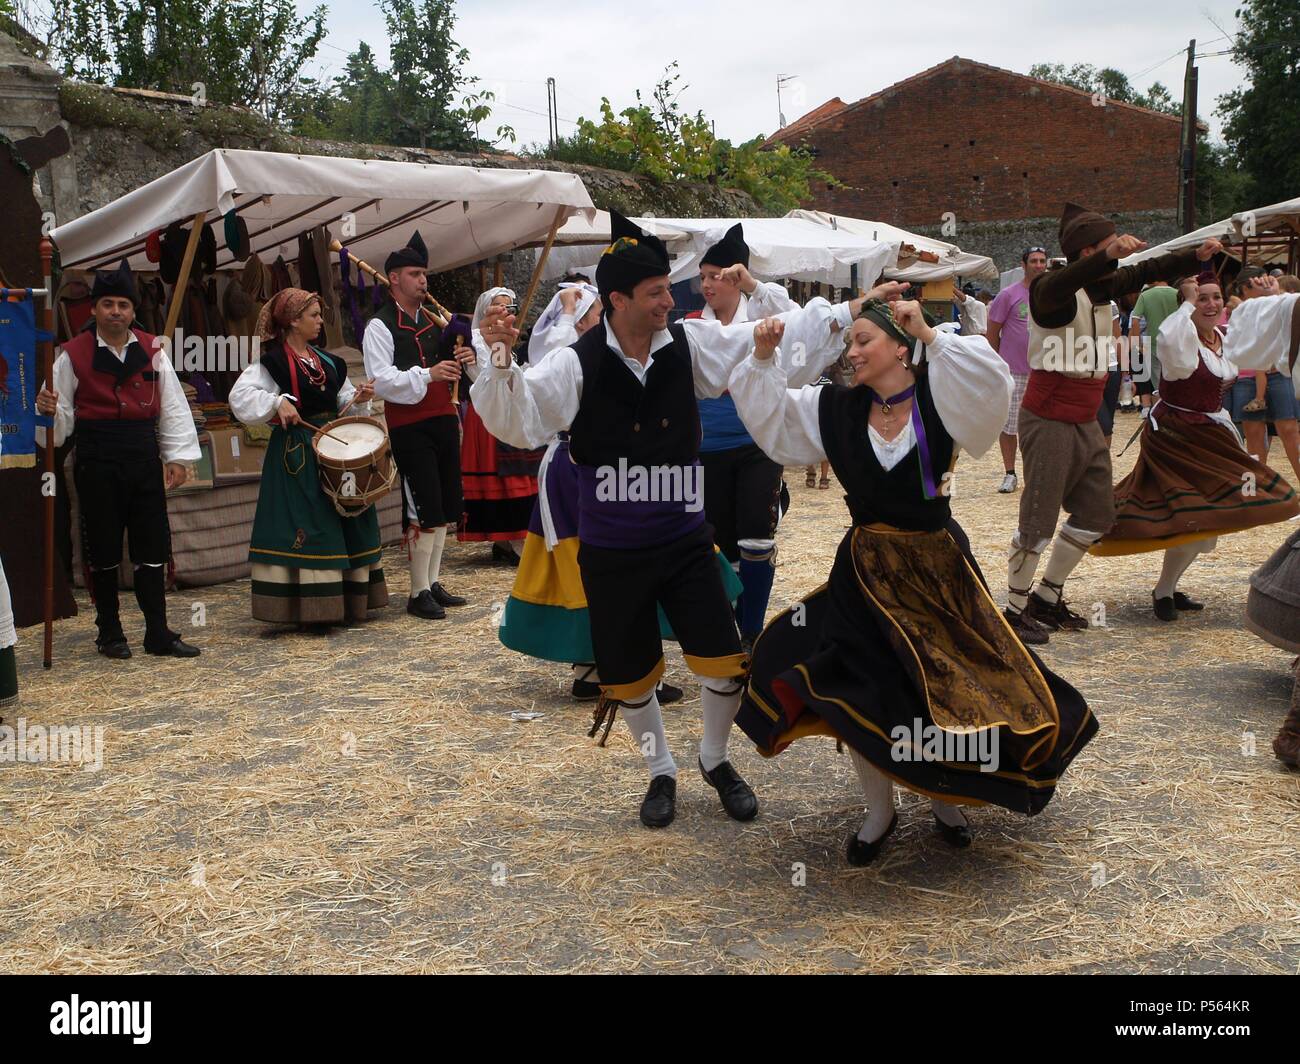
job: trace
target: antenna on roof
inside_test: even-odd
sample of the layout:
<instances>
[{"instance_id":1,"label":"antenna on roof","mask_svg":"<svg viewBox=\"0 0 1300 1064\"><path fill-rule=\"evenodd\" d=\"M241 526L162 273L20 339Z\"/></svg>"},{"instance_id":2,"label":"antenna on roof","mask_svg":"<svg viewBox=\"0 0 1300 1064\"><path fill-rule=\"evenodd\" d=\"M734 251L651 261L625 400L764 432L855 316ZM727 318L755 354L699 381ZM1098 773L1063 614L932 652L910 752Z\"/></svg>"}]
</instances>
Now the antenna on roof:
<instances>
[{"instance_id":1,"label":"antenna on roof","mask_svg":"<svg viewBox=\"0 0 1300 1064\"><path fill-rule=\"evenodd\" d=\"M784 76L778 75L776 80L778 104L779 128L784 128L787 123L782 109L781 92L783 86L792 81L797 80L798 75L790 75Z\"/></svg>"}]
</instances>

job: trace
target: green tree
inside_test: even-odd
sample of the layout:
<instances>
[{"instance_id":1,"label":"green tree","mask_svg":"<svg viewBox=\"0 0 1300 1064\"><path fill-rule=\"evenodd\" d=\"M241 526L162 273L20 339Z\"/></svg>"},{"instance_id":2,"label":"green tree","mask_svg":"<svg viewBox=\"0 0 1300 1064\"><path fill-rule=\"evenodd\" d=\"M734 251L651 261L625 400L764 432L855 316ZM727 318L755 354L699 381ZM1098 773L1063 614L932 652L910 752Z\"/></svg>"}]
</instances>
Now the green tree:
<instances>
[{"instance_id":1,"label":"green tree","mask_svg":"<svg viewBox=\"0 0 1300 1064\"><path fill-rule=\"evenodd\" d=\"M616 114L607 98L602 99L599 122L580 117L576 133L537 153L547 158L642 173L661 182L684 181L706 182L744 190L770 213L783 213L810 199L812 181L838 184L831 175L815 168L808 152L783 146L764 148L761 136L738 146L715 136L712 122L700 111L690 115L681 107L680 96L685 90L676 61L670 64L646 101L638 89L635 103Z\"/></svg>"},{"instance_id":2,"label":"green tree","mask_svg":"<svg viewBox=\"0 0 1300 1064\"><path fill-rule=\"evenodd\" d=\"M198 82L207 101L251 107L270 119L279 119L300 90L302 66L314 57L325 34L325 6L300 17L292 0L55 0L52 12L51 39L55 60L65 75L85 81L192 95Z\"/></svg>"},{"instance_id":3,"label":"green tree","mask_svg":"<svg viewBox=\"0 0 1300 1064\"><path fill-rule=\"evenodd\" d=\"M1063 63L1050 64L1034 64L1028 76L1066 85L1091 93L1100 93L1107 99L1139 106L1169 114L1181 115L1181 104L1174 101L1166 87L1158 81L1153 83L1145 94L1135 90L1126 74L1113 68L1097 68L1090 64L1079 63L1067 68Z\"/></svg>"},{"instance_id":4,"label":"green tree","mask_svg":"<svg viewBox=\"0 0 1300 1064\"><path fill-rule=\"evenodd\" d=\"M452 37L455 21L453 0L377 0L389 33L391 62L388 69L381 69L370 46L363 42L348 57L345 71L328 85L308 84L287 115L295 133L360 142L458 150L477 150L489 145L480 137L480 126L490 118L493 93L477 90L478 81L466 72L469 55ZM503 124L495 129L495 141L513 140L513 130Z\"/></svg>"},{"instance_id":5,"label":"green tree","mask_svg":"<svg viewBox=\"0 0 1300 1064\"><path fill-rule=\"evenodd\" d=\"M1252 206L1264 205L1300 195L1300 75L1300 6L1293 0L1246 0L1236 14L1240 28L1233 47L1233 57L1249 74L1249 84L1220 98L1218 112L1225 120L1225 139L1249 177L1248 188Z\"/></svg>"}]
</instances>

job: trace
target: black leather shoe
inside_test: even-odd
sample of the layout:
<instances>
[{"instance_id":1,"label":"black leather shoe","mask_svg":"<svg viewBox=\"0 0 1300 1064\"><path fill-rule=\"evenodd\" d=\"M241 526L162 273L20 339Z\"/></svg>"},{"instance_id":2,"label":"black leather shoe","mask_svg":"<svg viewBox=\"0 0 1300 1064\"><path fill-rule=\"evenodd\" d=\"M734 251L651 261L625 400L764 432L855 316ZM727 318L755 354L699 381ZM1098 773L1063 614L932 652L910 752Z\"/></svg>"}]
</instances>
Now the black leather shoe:
<instances>
[{"instance_id":1,"label":"black leather shoe","mask_svg":"<svg viewBox=\"0 0 1300 1064\"><path fill-rule=\"evenodd\" d=\"M147 653L157 656L168 656L182 658L193 658L202 654L199 648L189 645L178 637L160 649L145 648Z\"/></svg>"},{"instance_id":2,"label":"black leather shoe","mask_svg":"<svg viewBox=\"0 0 1300 1064\"><path fill-rule=\"evenodd\" d=\"M1052 631L1077 631L1086 630L1091 626L1088 620L1069 608L1063 599L1051 604L1035 592L1028 596L1028 602L1024 613L1037 623Z\"/></svg>"},{"instance_id":3,"label":"black leather shoe","mask_svg":"<svg viewBox=\"0 0 1300 1064\"><path fill-rule=\"evenodd\" d=\"M897 815L895 814L881 837L873 842L865 842L860 839L856 832L849 837L846 852L847 863L855 867L863 867L873 862L880 852L884 843L897 827Z\"/></svg>"},{"instance_id":4,"label":"black leather shoe","mask_svg":"<svg viewBox=\"0 0 1300 1064\"><path fill-rule=\"evenodd\" d=\"M111 659L118 660L125 660L132 657L132 653L128 644L125 639L111 641L97 645L98 652Z\"/></svg>"},{"instance_id":5,"label":"black leather shoe","mask_svg":"<svg viewBox=\"0 0 1300 1064\"><path fill-rule=\"evenodd\" d=\"M955 825L948 825L936 816L934 817L937 830L945 842L952 847L960 849L969 847L973 841L973 833L968 824Z\"/></svg>"},{"instance_id":6,"label":"black leather shoe","mask_svg":"<svg viewBox=\"0 0 1300 1064\"><path fill-rule=\"evenodd\" d=\"M659 704L663 706L678 702L684 697L683 689L664 682L660 682L656 689L656 694Z\"/></svg>"},{"instance_id":7,"label":"black leather shoe","mask_svg":"<svg viewBox=\"0 0 1300 1064\"><path fill-rule=\"evenodd\" d=\"M510 547L499 542L493 542L491 558L493 562L501 562L516 568L519 564L519 557Z\"/></svg>"},{"instance_id":8,"label":"black leather shoe","mask_svg":"<svg viewBox=\"0 0 1300 1064\"><path fill-rule=\"evenodd\" d=\"M704 769L702 762L698 762L702 776L708 784L717 790L725 811L732 819L743 822L753 819L758 811L758 803L754 792L732 767L729 761L723 761L711 772Z\"/></svg>"},{"instance_id":9,"label":"black leather shoe","mask_svg":"<svg viewBox=\"0 0 1300 1064\"><path fill-rule=\"evenodd\" d=\"M466 598L454 595L446 591L440 583L434 583L431 588L430 592L434 600L439 606L446 607L455 607L464 605L468 602Z\"/></svg>"},{"instance_id":10,"label":"black leather shoe","mask_svg":"<svg viewBox=\"0 0 1300 1064\"><path fill-rule=\"evenodd\" d=\"M1204 609L1204 604L1191 598L1182 592L1175 591L1173 598L1175 607L1178 611L1200 611Z\"/></svg>"},{"instance_id":11,"label":"black leather shoe","mask_svg":"<svg viewBox=\"0 0 1300 1064\"><path fill-rule=\"evenodd\" d=\"M1046 645L1049 641L1049 634L1046 628L1023 612L1016 612L1006 608L1004 616L1013 631L1024 645Z\"/></svg>"},{"instance_id":12,"label":"black leather shoe","mask_svg":"<svg viewBox=\"0 0 1300 1064\"><path fill-rule=\"evenodd\" d=\"M430 590L420 592L417 596L408 599L407 613L424 619L440 620L445 618L446 614L444 609L434 598Z\"/></svg>"},{"instance_id":13,"label":"black leather shoe","mask_svg":"<svg viewBox=\"0 0 1300 1064\"><path fill-rule=\"evenodd\" d=\"M1174 621L1178 619L1178 613L1173 596L1157 598L1153 591L1152 596L1155 616L1162 621Z\"/></svg>"},{"instance_id":14,"label":"black leather shoe","mask_svg":"<svg viewBox=\"0 0 1300 1064\"><path fill-rule=\"evenodd\" d=\"M653 778L645 798L640 806L640 818L642 823L649 828L660 828L668 826L675 816L676 778L666 775L660 775Z\"/></svg>"}]
</instances>

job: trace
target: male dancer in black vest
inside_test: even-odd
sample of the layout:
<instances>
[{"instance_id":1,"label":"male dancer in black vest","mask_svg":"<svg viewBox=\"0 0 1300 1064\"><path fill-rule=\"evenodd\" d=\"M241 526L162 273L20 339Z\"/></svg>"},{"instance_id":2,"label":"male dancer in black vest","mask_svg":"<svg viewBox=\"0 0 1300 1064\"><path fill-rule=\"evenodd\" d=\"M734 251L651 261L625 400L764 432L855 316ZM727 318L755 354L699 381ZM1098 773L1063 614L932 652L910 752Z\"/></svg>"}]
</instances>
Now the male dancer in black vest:
<instances>
[{"instance_id":1,"label":"male dancer in black vest","mask_svg":"<svg viewBox=\"0 0 1300 1064\"><path fill-rule=\"evenodd\" d=\"M688 667L700 678L704 729L698 767L731 818L745 822L758 813L755 794L727 759L727 740L738 706L745 661L715 556L712 531L704 516L699 460L700 420L696 398L720 395L732 370L752 350L754 323L685 322L670 327L669 257L662 242L615 213L612 217L614 242L601 258L596 280L605 309L604 321L527 373L504 357L518 334L504 308L483 321L482 336L493 352L492 365L476 367L472 399L490 432L515 446L537 446L558 430L570 430L570 455L579 468L579 562L590 615L593 645L603 693L592 734L604 723L606 735L620 705L652 778L639 815L647 827L664 827L674 819L677 769L666 740L654 685L665 670L656 609L661 605L679 640ZM853 308L814 300L805 311L787 315L784 366L816 369L833 361L842 345L833 334L850 323Z\"/></svg>"},{"instance_id":2,"label":"male dancer in black vest","mask_svg":"<svg viewBox=\"0 0 1300 1064\"><path fill-rule=\"evenodd\" d=\"M117 272L97 274L91 291L94 326L66 342L53 367L53 392L42 387L37 400L37 412L53 417L56 446L76 431L75 481L84 531L83 545L96 606L98 652L118 661L133 656L120 623L118 585L124 532L128 537L135 595L146 622L144 646L149 654L190 658L200 654L166 624L165 567L170 558L170 534L165 492L187 479L185 463L199 459L200 451L194 422L173 367L153 336L132 327L140 297L125 259Z\"/></svg>"},{"instance_id":3,"label":"male dancer in black vest","mask_svg":"<svg viewBox=\"0 0 1300 1064\"><path fill-rule=\"evenodd\" d=\"M449 523L459 522L463 510L458 419L451 398L451 385L461 377L461 365L458 359L442 359L438 348L442 330L423 307L427 291L428 250L417 230L407 246L389 255L385 264L391 299L372 317L362 342L366 375L374 381L375 395L384 401L392 451L402 480L405 522L412 531L410 538L411 587L407 613L426 619L445 619L445 607L465 605L466 600L447 591L440 582L440 566ZM471 362L474 353L466 349L460 358Z\"/></svg>"}]
</instances>

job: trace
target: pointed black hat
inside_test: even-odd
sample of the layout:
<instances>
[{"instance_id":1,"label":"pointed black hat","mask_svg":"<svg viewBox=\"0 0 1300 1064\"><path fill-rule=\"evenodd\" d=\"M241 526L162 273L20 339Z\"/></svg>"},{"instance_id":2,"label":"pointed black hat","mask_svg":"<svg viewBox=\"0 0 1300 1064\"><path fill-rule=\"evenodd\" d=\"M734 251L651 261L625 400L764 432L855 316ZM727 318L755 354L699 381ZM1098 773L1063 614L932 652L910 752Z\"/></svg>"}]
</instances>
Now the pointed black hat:
<instances>
[{"instance_id":1,"label":"pointed black hat","mask_svg":"<svg viewBox=\"0 0 1300 1064\"><path fill-rule=\"evenodd\" d=\"M390 254L385 263L385 273L406 267L418 267L424 269L428 268L428 252L425 244L417 229L412 235L406 246Z\"/></svg>"},{"instance_id":2,"label":"pointed black hat","mask_svg":"<svg viewBox=\"0 0 1300 1064\"><path fill-rule=\"evenodd\" d=\"M596 270L596 284L601 296L607 298L613 291L628 292L642 281L652 277L667 276L671 271L670 258L664 243L657 237L647 233L616 211L611 211L611 244L602 255Z\"/></svg>"},{"instance_id":3,"label":"pointed black hat","mask_svg":"<svg viewBox=\"0 0 1300 1064\"><path fill-rule=\"evenodd\" d=\"M111 297L119 297L129 299L134 307L139 307L140 300L132 272L127 261L124 257L116 271L96 271L95 277L91 292L92 305L102 298Z\"/></svg>"},{"instance_id":4,"label":"pointed black hat","mask_svg":"<svg viewBox=\"0 0 1300 1064\"><path fill-rule=\"evenodd\" d=\"M713 265L723 269L738 264L748 267L750 259L750 250L744 239L742 223L738 223L727 231L722 240L712 246L701 259L701 265Z\"/></svg>"}]
</instances>

